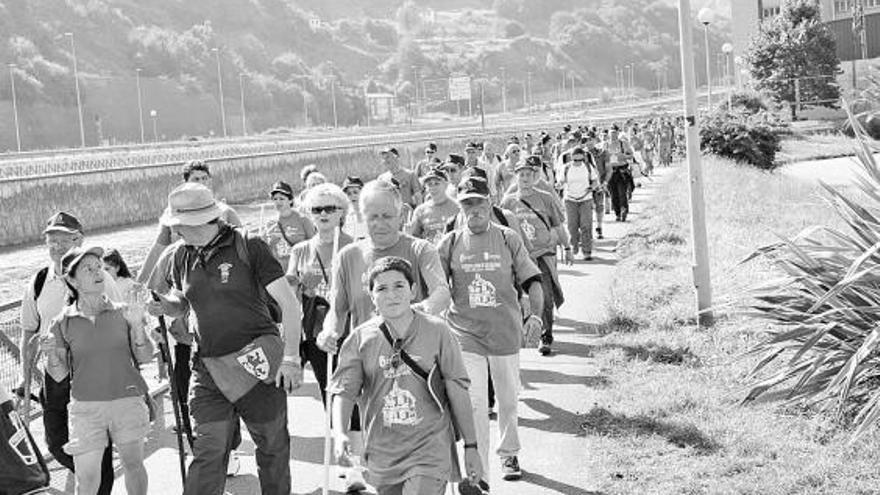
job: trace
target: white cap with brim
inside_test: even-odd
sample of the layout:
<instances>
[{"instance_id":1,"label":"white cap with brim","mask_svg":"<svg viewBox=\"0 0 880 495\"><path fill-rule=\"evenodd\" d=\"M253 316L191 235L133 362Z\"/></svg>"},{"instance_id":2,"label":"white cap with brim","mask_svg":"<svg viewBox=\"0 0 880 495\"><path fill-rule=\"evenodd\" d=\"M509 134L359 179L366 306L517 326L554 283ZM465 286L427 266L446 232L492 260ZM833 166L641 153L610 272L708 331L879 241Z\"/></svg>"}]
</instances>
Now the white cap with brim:
<instances>
[{"instance_id":1,"label":"white cap with brim","mask_svg":"<svg viewBox=\"0 0 880 495\"><path fill-rule=\"evenodd\" d=\"M209 189L201 184L191 183L184 183L171 192L168 198L169 202L167 208L160 219L160 223L168 227L181 225L190 226L204 225L222 216L222 211Z\"/></svg>"}]
</instances>

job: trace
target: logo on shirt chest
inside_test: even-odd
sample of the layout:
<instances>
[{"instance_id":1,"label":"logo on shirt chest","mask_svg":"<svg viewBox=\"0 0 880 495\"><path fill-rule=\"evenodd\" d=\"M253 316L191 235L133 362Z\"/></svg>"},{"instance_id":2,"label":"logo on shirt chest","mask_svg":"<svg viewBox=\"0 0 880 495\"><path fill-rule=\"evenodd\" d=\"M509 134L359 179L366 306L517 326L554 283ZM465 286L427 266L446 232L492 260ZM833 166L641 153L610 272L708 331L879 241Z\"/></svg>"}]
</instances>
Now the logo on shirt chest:
<instances>
[{"instance_id":1,"label":"logo on shirt chest","mask_svg":"<svg viewBox=\"0 0 880 495\"><path fill-rule=\"evenodd\" d=\"M229 281L230 273L233 266L231 263L225 262L218 266L218 270L220 274L220 280L221 284L227 284Z\"/></svg>"}]
</instances>

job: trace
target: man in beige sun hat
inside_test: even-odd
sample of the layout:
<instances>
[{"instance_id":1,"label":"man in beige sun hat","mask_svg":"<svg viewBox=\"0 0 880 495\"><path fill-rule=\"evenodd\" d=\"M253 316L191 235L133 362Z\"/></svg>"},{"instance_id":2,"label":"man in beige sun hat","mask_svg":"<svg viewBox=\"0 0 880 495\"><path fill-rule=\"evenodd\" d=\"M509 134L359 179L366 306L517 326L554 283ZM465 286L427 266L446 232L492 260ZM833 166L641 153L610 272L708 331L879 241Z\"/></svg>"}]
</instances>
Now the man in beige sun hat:
<instances>
[{"instance_id":1,"label":"man in beige sun hat","mask_svg":"<svg viewBox=\"0 0 880 495\"><path fill-rule=\"evenodd\" d=\"M188 308L194 322L196 351L193 358L193 381L189 404L195 432L193 455L183 494L219 493L223 490L234 422L241 416L255 441L262 494L289 494L291 490L286 394L301 386L302 378L299 351L301 311L280 265L265 242L234 229L221 219L221 210L210 190L199 184L185 183L170 193L168 208L160 220L183 238L183 245L176 251L170 267L171 291L149 307L151 313L178 316ZM270 295L280 311L280 318L270 311Z\"/></svg>"}]
</instances>

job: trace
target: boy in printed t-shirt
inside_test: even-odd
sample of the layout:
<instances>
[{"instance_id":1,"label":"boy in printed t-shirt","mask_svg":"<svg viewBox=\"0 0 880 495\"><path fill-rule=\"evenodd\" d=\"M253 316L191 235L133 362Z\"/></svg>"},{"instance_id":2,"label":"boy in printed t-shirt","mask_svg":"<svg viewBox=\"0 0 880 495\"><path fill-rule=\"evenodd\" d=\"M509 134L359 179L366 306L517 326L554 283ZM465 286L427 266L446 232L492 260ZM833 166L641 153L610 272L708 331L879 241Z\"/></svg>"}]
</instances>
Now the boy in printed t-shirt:
<instances>
[{"instance_id":1,"label":"boy in printed t-shirt","mask_svg":"<svg viewBox=\"0 0 880 495\"><path fill-rule=\"evenodd\" d=\"M377 259L368 272L368 287L378 314L354 330L344 343L339 356L339 364L328 387L328 392L333 395L333 421L337 434L336 457L344 459L349 450L348 421L356 401L363 405L362 414L366 435L364 459L370 481L376 486L378 495L443 495L448 481L460 480L453 425L457 427L464 441L464 457L468 481L475 483L483 477L468 390L469 381L459 345L443 320L413 310L410 304L415 290L412 266L398 256ZM435 367L439 368L448 399L439 403L430 392L427 382L419 375Z\"/></svg>"},{"instance_id":2,"label":"boy in printed t-shirt","mask_svg":"<svg viewBox=\"0 0 880 495\"><path fill-rule=\"evenodd\" d=\"M408 233L414 237L425 239L435 245L445 232L448 221L459 212L458 204L447 195L448 182L446 173L436 167L422 177L421 181L428 194L428 200L414 209Z\"/></svg>"}]
</instances>

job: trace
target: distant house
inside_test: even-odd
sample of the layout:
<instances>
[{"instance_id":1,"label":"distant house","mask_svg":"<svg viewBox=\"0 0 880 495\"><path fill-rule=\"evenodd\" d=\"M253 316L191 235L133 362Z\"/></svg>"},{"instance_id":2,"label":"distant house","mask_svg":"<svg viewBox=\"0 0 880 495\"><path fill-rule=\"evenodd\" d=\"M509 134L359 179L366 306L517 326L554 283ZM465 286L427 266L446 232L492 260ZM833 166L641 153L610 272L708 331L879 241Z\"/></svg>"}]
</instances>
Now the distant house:
<instances>
[{"instance_id":1,"label":"distant house","mask_svg":"<svg viewBox=\"0 0 880 495\"><path fill-rule=\"evenodd\" d=\"M868 58L880 57L880 0L816 0L820 8L822 20L829 26L837 41L837 52L840 59L846 61L862 57L853 41L852 26L852 17L854 8L858 1L863 3L865 15L865 29L867 38ZM751 38L758 31L761 21L780 14L783 0L736 0L731 2L734 55L739 56L743 55Z\"/></svg>"}]
</instances>

